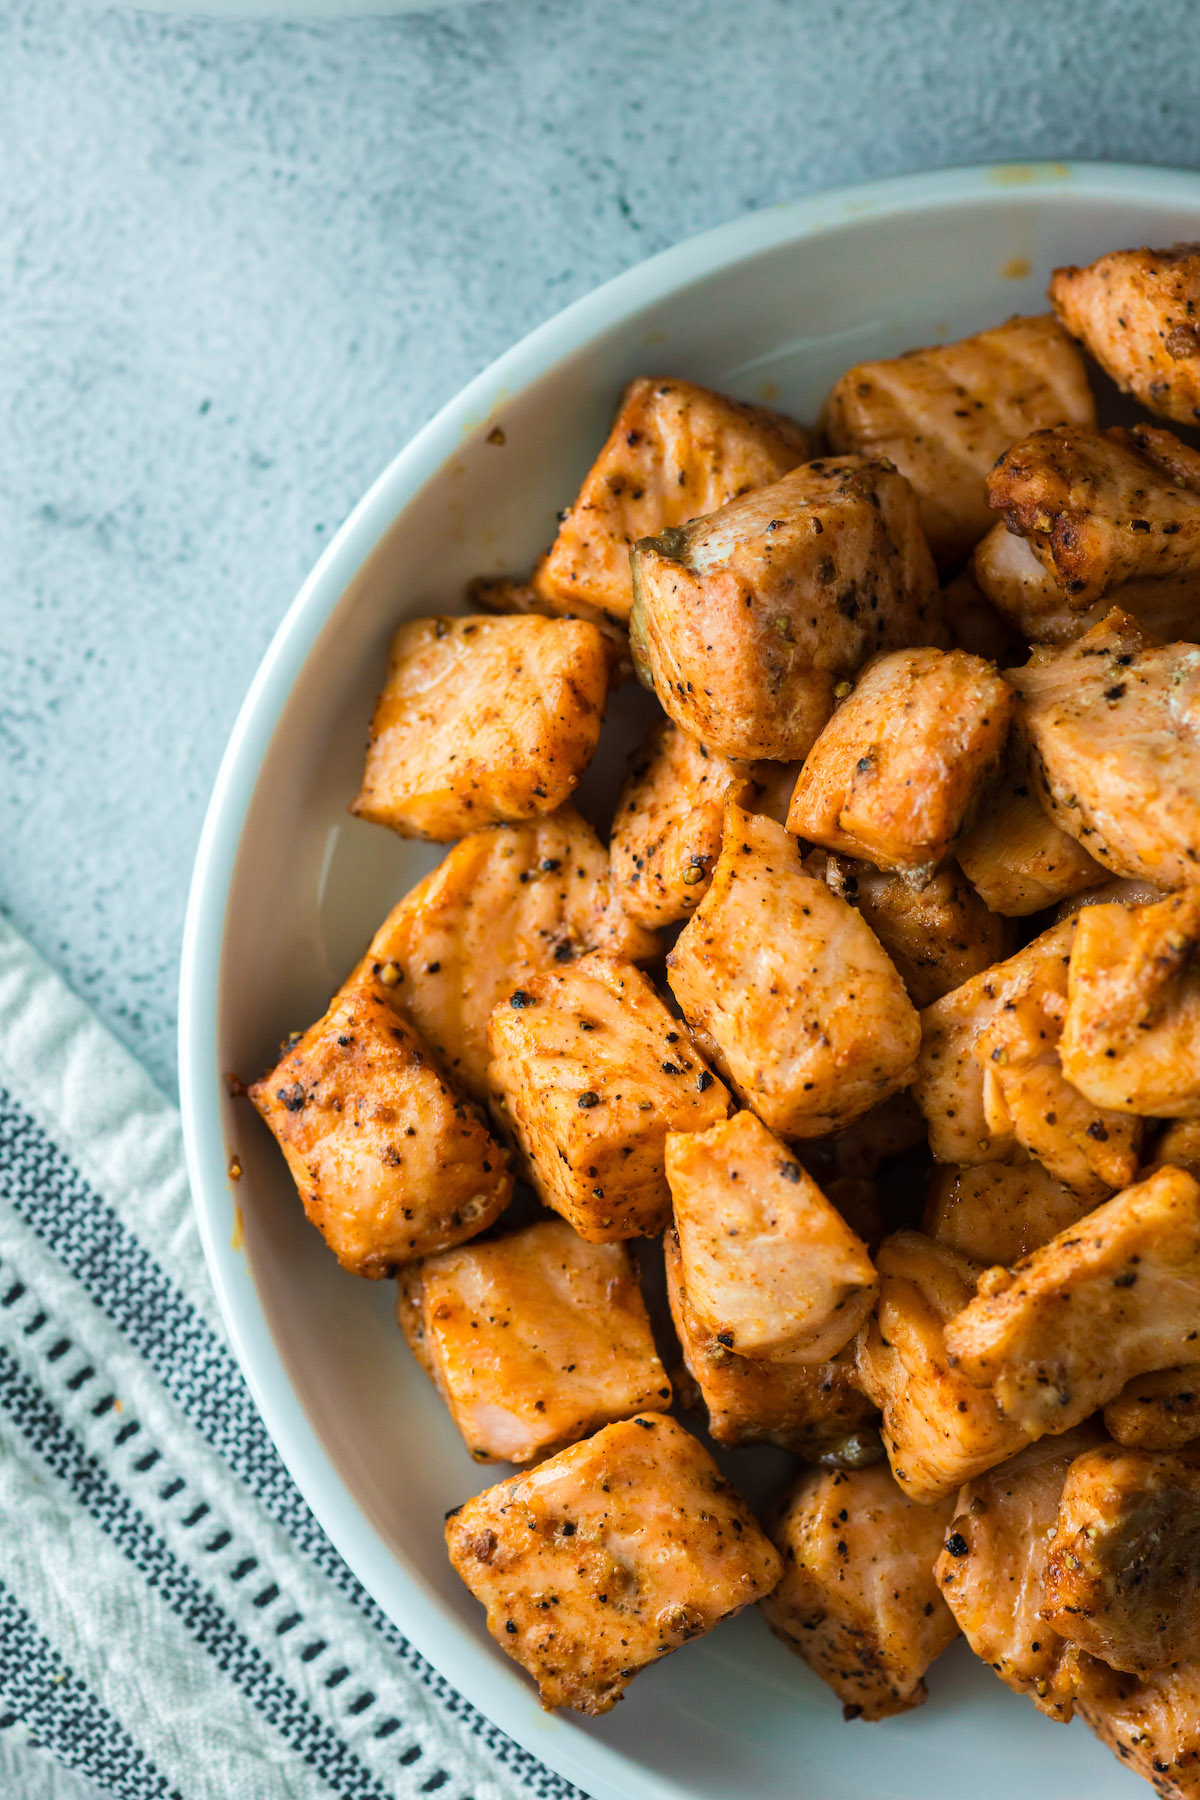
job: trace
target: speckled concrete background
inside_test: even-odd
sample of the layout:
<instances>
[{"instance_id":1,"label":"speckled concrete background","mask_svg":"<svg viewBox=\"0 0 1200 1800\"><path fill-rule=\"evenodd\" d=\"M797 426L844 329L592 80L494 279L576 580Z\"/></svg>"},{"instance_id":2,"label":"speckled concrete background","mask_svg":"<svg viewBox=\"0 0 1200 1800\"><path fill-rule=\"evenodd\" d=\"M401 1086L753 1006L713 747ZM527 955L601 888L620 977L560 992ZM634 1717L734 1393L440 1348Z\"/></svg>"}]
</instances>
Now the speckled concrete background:
<instances>
[{"instance_id":1,"label":"speckled concrete background","mask_svg":"<svg viewBox=\"0 0 1200 1800\"><path fill-rule=\"evenodd\" d=\"M195 840L222 743L263 647L317 550L387 459L460 384L526 329L599 281L674 240L744 210L836 182L968 159L1085 156L1200 165L1200 14L1190 0L1010 0L989 7L972 0L500 0L425 17L294 25L210 24L81 9L65 0L0 0L0 905L171 1088L178 938ZM4 1765L4 1792L37 1800L47 1773Z\"/></svg>"}]
</instances>

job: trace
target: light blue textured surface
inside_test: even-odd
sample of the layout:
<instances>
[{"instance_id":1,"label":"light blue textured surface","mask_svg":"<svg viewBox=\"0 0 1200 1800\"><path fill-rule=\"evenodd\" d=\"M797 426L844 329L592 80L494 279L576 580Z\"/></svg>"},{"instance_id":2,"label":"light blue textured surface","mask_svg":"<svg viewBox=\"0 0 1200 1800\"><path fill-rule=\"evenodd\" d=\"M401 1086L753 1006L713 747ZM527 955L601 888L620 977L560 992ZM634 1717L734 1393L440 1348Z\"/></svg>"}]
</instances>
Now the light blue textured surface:
<instances>
[{"instance_id":1,"label":"light blue textured surface","mask_svg":"<svg viewBox=\"0 0 1200 1800\"><path fill-rule=\"evenodd\" d=\"M561 304L650 252L740 211L839 181L984 158L1090 156L1200 165L1200 25L1191 0L1011 0L993 7L962 0L672 0L498 0L432 15L287 25L208 23L85 9L66 0L0 0L0 905L170 1087L178 939L195 838L223 741L264 644L320 546L391 454L471 373Z\"/></svg>"}]
</instances>

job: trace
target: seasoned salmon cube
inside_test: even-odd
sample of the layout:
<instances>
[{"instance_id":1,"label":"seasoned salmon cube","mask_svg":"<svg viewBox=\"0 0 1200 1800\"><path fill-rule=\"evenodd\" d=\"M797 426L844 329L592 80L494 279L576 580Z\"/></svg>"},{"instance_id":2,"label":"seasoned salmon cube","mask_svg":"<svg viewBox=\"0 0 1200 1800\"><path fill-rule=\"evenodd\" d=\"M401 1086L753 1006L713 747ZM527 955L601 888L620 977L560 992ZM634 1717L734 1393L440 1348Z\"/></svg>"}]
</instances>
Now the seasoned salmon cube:
<instances>
[{"instance_id":1,"label":"seasoned salmon cube","mask_svg":"<svg viewBox=\"0 0 1200 1800\"><path fill-rule=\"evenodd\" d=\"M1189 568L1162 576L1134 577L1123 582L1104 598L1082 607L1042 563L1031 541L1013 534L1005 523L999 523L980 541L973 556L973 576L995 611L1020 638L1031 643L1062 645L1075 641L1103 620L1116 602L1150 634L1167 640L1194 637L1200 612L1200 578ZM1024 642L1005 659L1005 666L1021 662L1025 655Z\"/></svg>"},{"instance_id":2,"label":"seasoned salmon cube","mask_svg":"<svg viewBox=\"0 0 1200 1800\"><path fill-rule=\"evenodd\" d=\"M396 905L374 936L363 967L388 984L390 1000L428 1041L451 1078L478 1101L487 1100L487 1025L494 1007L524 983L593 949L643 961L658 954L658 935L631 921L618 897L607 852L590 825L569 806L545 818L473 832L451 849L440 864Z\"/></svg>"},{"instance_id":3,"label":"seasoned salmon cube","mask_svg":"<svg viewBox=\"0 0 1200 1800\"><path fill-rule=\"evenodd\" d=\"M897 969L915 1006L926 1007L1002 959L1008 946L1008 932L1003 918L989 910L952 860L920 887L902 875L881 872L868 863L825 853L823 872L827 885L856 908L877 937ZM815 858L823 853L814 851L812 864L805 858L806 872L816 873Z\"/></svg>"},{"instance_id":4,"label":"seasoned salmon cube","mask_svg":"<svg viewBox=\"0 0 1200 1800\"><path fill-rule=\"evenodd\" d=\"M990 1162L967 1167L938 1166L931 1175L922 1227L924 1234L985 1266L1013 1264L1083 1217L1090 1204L1052 1176L1036 1160L1013 1163Z\"/></svg>"},{"instance_id":5,"label":"seasoned salmon cube","mask_svg":"<svg viewBox=\"0 0 1200 1800\"><path fill-rule=\"evenodd\" d=\"M624 1244L586 1244L566 1223L555 1220L535 1223L511 1234L429 1257L400 1277L399 1321L414 1351L433 1380L476 1461L528 1463L590 1434L612 1421L670 1407L671 1388L655 1347L633 1260Z\"/></svg>"},{"instance_id":6,"label":"seasoned salmon cube","mask_svg":"<svg viewBox=\"0 0 1200 1800\"><path fill-rule=\"evenodd\" d=\"M447 841L500 821L524 819L551 812L569 798L595 750L604 716L612 663L610 645L594 625L580 620L480 616L415 620L401 626L392 642L386 683L375 708L362 787L350 810L405 836Z\"/></svg>"},{"instance_id":7,"label":"seasoned salmon cube","mask_svg":"<svg viewBox=\"0 0 1200 1800\"><path fill-rule=\"evenodd\" d=\"M860 1389L852 1346L825 1362L813 1363L744 1357L726 1346L700 1322L690 1305L682 1277L682 1264L677 1233L669 1229L664 1237L669 1304L684 1367L676 1379L680 1399L687 1408L706 1412L708 1433L719 1443L730 1447L766 1441L808 1459L853 1466L879 1459L884 1454L873 1424L877 1411Z\"/></svg>"},{"instance_id":8,"label":"seasoned salmon cube","mask_svg":"<svg viewBox=\"0 0 1200 1800\"><path fill-rule=\"evenodd\" d=\"M1071 954L1067 1009L1060 1049L1065 1073L1078 1089L1098 1104L1117 1110L1162 1118L1200 1118L1200 974L1195 953L1200 945L1200 892L1194 889L1148 906L1097 905L1081 910Z\"/></svg>"},{"instance_id":9,"label":"seasoned salmon cube","mask_svg":"<svg viewBox=\"0 0 1200 1800\"><path fill-rule=\"evenodd\" d=\"M1103 1409L1104 1424L1111 1437L1123 1446L1158 1450L1172 1450L1200 1439L1200 1361L1135 1377Z\"/></svg>"},{"instance_id":10,"label":"seasoned salmon cube","mask_svg":"<svg viewBox=\"0 0 1200 1800\"><path fill-rule=\"evenodd\" d=\"M1112 1669L1085 1654L1077 1654L1074 1673L1076 1709L1096 1735L1120 1758L1124 1767L1151 1783L1161 1800L1196 1800L1200 1793L1200 1660L1188 1660L1171 1669L1162 1669L1144 1680Z\"/></svg>"},{"instance_id":11,"label":"seasoned salmon cube","mask_svg":"<svg viewBox=\"0 0 1200 1800\"><path fill-rule=\"evenodd\" d=\"M842 1702L845 1718L881 1719L914 1708L927 1698L924 1673L959 1633L933 1576L933 1565L950 1519L952 1501L919 1506L902 1490L884 1464L857 1470L806 1470L799 1477L769 1526L783 1560L783 1579L761 1606L774 1632L831 1687Z\"/></svg>"},{"instance_id":12,"label":"seasoned salmon cube","mask_svg":"<svg viewBox=\"0 0 1200 1800\"><path fill-rule=\"evenodd\" d=\"M562 518L556 539L533 573L534 594L560 611L593 610L621 622L628 618L632 601L628 549L639 539L680 526L786 474L810 455L809 435L789 418L763 407L745 404L685 381L641 377L628 385L608 439L574 502Z\"/></svg>"},{"instance_id":13,"label":"seasoned salmon cube","mask_svg":"<svg viewBox=\"0 0 1200 1800\"><path fill-rule=\"evenodd\" d=\"M900 1231L885 1241L876 1256L880 1288L875 1314L858 1339L858 1370L862 1388L882 1411L881 1434L895 1478L916 1503L932 1505L952 1496L962 1483L1004 1461L1022 1448L1032 1434L1003 1417L993 1395L977 1388L953 1367L946 1345L946 1327L972 1298L982 1268L963 1256L912 1231Z\"/></svg>"},{"instance_id":14,"label":"seasoned salmon cube","mask_svg":"<svg viewBox=\"0 0 1200 1800\"><path fill-rule=\"evenodd\" d=\"M1046 983L1009 996L980 1032L972 1051L982 1074L984 1115L989 1135L999 1142L1011 1138L1084 1201L1095 1204L1128 1183L1137 1171L1143 1127L1140 1118L1097 1105L1066 1079L1059 1051L1064 1008L1061 985Z\"/></svg>"},{"instance_id":15,"label":"seasoned salmon cube","mask_svg":"<svg viewBox=\"0 0 1200 1800\"><path fill-rule=\"evenodd\" d=\"M703 1132L672 1132L667 1139L667 1173L689 1301L699 1321L726 1348L748 1357L783 1357L799 1363L824 1363L854 1336L874 1302L874 1270L865 1246L788 1149L750 1112L740 1112Z\"/></svg>"},{"instance_id":16,"label":"seasoned salmon cube","mask_svg":"<svg viewBox=\"0 0 1200 1800\"><path fill-rule=\"evenodd\" d=\"M1166 249L1139 248L1113 252L1084 267L1069 265L1055 269L1047 294L1060 320L1123 390L1132 393L1155 413L1192 425L1200 419L1200 244L1180 243Z\"/></svg>"},{"instance_id":17,"label":"seasoned salmon cube","mask_svg":"<svg viewBox=\"0 0 1200 1800\"><path fill-rule=\"evenodd\" d=\"M788 831L836 852L870 861L881 869L928 875L944 860L974 798L1000 760L1016 699L990 664L958 650L913 649L880 656L868 665L809 753L794 792L787 822Z\"/></svg>"},{"instance_id":18,"label":"seasoned salmon cube","mask_svg":"<svg viewBox=\"0 0 1200 1800\"><path fill-rule=\"evenodd\" d=\"M1167 891L1196 884L1200 866L1200 651L1196 644L1153 645L1130 617L1116 611L1074 644L1060 649L1037 647L1025 667L1009 671L1009 679L1023 697L1023 728L1035 752L1033 770L1040 798L1058 824L1082 843L1092 857L1118 875L1144 879Z\"/></svg>"},{"instance_id":19,"label":"seasoned salmon cube","mask_svg":"<svg viewBox=\"0 0 1200 1800\"><path fill-rule=\"evenodd\" d=\"M913 1094L929 1126L929 1144L936 1160L964 1165L1019 1160L1022 1152L1036 1156L1053 1176L1093 1203L1133 1178L1142 1129L1137 1119L1092 1105L1064 1078L1058 1053L1075 916L1043 933L1020 952L931 1005L921 1015L923 1037Z\"/></svg>"},{"instance_id":20,"label":"seasoned salmon cube","mask_svg":"<svg viewBox=\"0 0 1200 1800\"><path fill-rule=\"evenodd\" d=\"M661 1232L669 1219L670 1197L665 1172L665 1142L669 1131L704 1130L728 1114L729 1092L709 1071L687 1026L673 1017L647 977L629 962L595 953L557 971L537 977L496 1006L489 1028L490 1084L502 1115L509 1121L538 1194L592 1244Z\"/></svg>"},{"instance_id":21,"label":"seasoned salmon cube","mask_svg":"<svg viewBox=\"0 0 1200 1800\"><path fill-rule=\"evenodd\" d=\"M1074 1459L1096 1444L1101 1434L1092 1426L1082 1426L1067 1434L1030 1445L1008 1462L969 1481L962 1490L934 1572L943 1596L974 1653L1015 1693L1027 1695L1049 1718L1067 1723L1073 1714L1073 1660L1064 1637L1048 1623L1043 1613L1049 1541L1055 1529L1063 1486Z\"/></svg>"},{"instance_id":22,"label":"seasoned salmon cube","mask_svg":"<svg viewBox=\"0 0 1200 1800\"><path fill-rule=\"evenodd\" d=\"M286 1050L280 1062L248 1091L252 1101L278 1140L308 1215L344 1267L372 1279L388 1277L410 1261L464 1242L493 1223L510 1201L514 1184L507 1152L492 1139L477 1108L459 1098L444 1081L425 1043L390 1006L386 987L364 980L341 988L325 1015Z\"/></svg>"},{"instance_id":23,"label":"seasoned salmon cube","mask_svg":"<svg viewBox=\"0 0 1200 1800\"><path fill-rule=\"evenodd\" d=\"M800 1163L752 1112L743 1111L703 1132L669 1134L666 1145L666 1167L688 1298L699 1321L726 1347L745 1357L822 1363L837 1353L857 1331L873 1304L876 1286L874 1269L865 1247Z\"/></svg>"},{"instance_id":24,"label":"seasoned salmon cube","mask_svg":"<svg viewBox=\"0 0 1200 1800\"><path fill-rule=\"evenodd\" d=\"M680 727L731 758L789 761L806 755L831 712L836 684L855 673L870 653L926 640L939 619L936 577L910 487L889 465L853 458L809 463L776 483L671 532L639 542L632 553L635 600L630 641L639 674Z\"/></svg>"},{"instance_id":25,"label":"seasoned salmon cube","mask_svg":"<svg viewBox=\"0 0 1200 1800\"><path fill-rule=\"evenodd\" d=\"M613 876L627 914L649 927L666 925L687 917L703 897L719 854L725 794L741 800L753 790L750 765L734 761L709 748L667 720L656 726L632 760L615 813L610 842Z\"/></svg>"},{"instance_id":26,"label":"seasoned salmon cube","mask_svg":"<svg viewBox=\"0 0 1200 1800\"><path fill-rule=\"evenodd\" d=\"M1080 445L1030 442L1024 449L1025 474L1006 469L997 476L997 496L1007 500L1006 484L1015 487L1016 504L977 546L972 564L975 579L999 614L1029 641L1061 645L1077 640L1105 618L1115 601L1152 635L1168 640L1195 638L1200 601L1200 575L1193 555L1167 573L1160 566L1163 543L1181 535L1177 520L1166 518L1157 531L1151 515L1162 503L1191 515L1200 484L1200 456L1170 433L1147 425L1083 435ZM1079 552L1078 526L1087 528L1087 573L1106 595L1088 603L1084 591L1069 585L1081 577L1064 563L1060 582L1057 559ZM1039 490L1029 505L1023 503L1031 481ZM1047 469L1047 456L1057 464L1057 473Z\"/></svg>"},{"instance_id":27,"label":"seasoned salmon cube","mask_svg":"<svg viewBox=\"0 0 1200 1800\"><path fill-rule=\"evenodd\" d=\"M1008 532L1027 540L1041 565L1078 611L1120 591L1124 585L1187 575L1195 578L1200 596L1200 455L1167 432L1146 426L1138 430L1049 429L1036 432L1009 447L988 476L989 504L1002 515Z\"/></svg>"},{"instance_id":28,"label":"seasoned salmon cube","mask_svg":"<svg viewBox=\"0 0 1200 1800\"><path fill-rule=\"evenodd\" d=\"M984 1106L984 1070L973 1052L981 1035L1010 998L1014 1001L1029 989L1061 990L1064 998L1074 922L1069 919L1041 935L1003 963L972 978L921 1012L922 1045L911 1092L928 1125L930 1148L936 1161L962 1165L1012 1160L1020 1148L1012 1134L993 1138Z\"/></svg>"},{"instance_id":29,"label":"seasoned salmon cube","mask_svg":"<svg viewBox=\"0 0 1200 1800\"><path fill-rule=\"evenodd\" d=\"M1142 1675L1195 1654L1200 1626L1200 1451L1162 1452L1099 1444L1075 1459L1067 1473L1045 1572L1045 1617L1063 1637L1116 1669Z\"/></svg>"},{"instance_id":30,"label":"seasoned salmon cube","mask_svg":"<svg viewBox=\"0 0 1200 1800\"><path fill-rule=\"evenodd\" d=\"M822 882L804 874L795 843L776 822L727 803L721 854L709 891L667 958L670 984L689 1022L717 1047L719 1067L740 1099L782 1138L818 1137L846 1125L909 1083L921 1026L897 972L860 916Z\"/></svg>"},{"instance_id":31,"label":"seasoned salmon cube","mask_svg":"<svg viewBox=\"0 0 1200 1800\"><path fill-rule=\"evenodd\" d=\"M971 563L971 576L998 616L1015 634L1031 643L1065 644L1079 637L1096 621L1097 606L1102 617L1109 607L1103 602L1081 611L1072 605L1072 598L1043 565L1029 539L1010 532L1005 521L995 524L976 546ZM1021 645L1007 661L1014 665L1021 661L1025 650Z\"/></svg>"},{"instance_id":32,"label":"seasoned salmon cube","mask_svg":"<svg viewBox=\"0 0 1200 1800\"><path fill-rule=\"evenodd\" d=\"M1135 1376L1184 1363L1200 1341L1200 1185L1180 1169L1163 1169L1114 1197L1009 1270L989 1270L978 1294L947 1327L946 1342L955 1367L974 1385L995 1397L1006 1418L1035 1434L1064 1432L1110 1400Z\"/></svg>"},{"instance_id":33,"label":"seasoned salmon cube","mask_svg":"<svg viewBox=\"0 0 1200 1800\"><path fill-rule=\"evenodd\" d=\"M942 563L959 563L990 525L985 479L997 457L1018 438L1041 426L1094 423L1095 408L1081 356L1054 316L1018 317L959 341L911 351L895 359L861 364L849 369L836 384L827 403L827 432L834 451L888 457L913 486L920 501L922 523L933 553Z\"/></svg>"},{"instance_id":34,"label":"seasoned salmon cube","mask_svg":"<svg viewBox=\"0 0 1200 1800\"><path fill-rule=\"evenodd\" d=\"M978 895L993 913L1024 918L1104 880L1105 872L1076 839L1060 829L1043 806L1032 785L1022 758L1011 748L999 778L984 791L973 821L955 845L956 860Z\"/></svg>"},{"instance_id":35,"label":"seasoned salmon cube","mask_svg":"<svg viewBox=\"0 0 1200 1800\"><path fill-rule=\"evenodd\" d=\"M699 1443L668 1416L643 1415L615 1424L464 1503L448 1516L446 1536L451 1562L475 1597L487 1607L489 1632L537 1683L543 1705L593 1714L611 1711L633 1675L771 1591L781 1573L780 1559L749 1511Z\"/></svg>"}]
</instances>

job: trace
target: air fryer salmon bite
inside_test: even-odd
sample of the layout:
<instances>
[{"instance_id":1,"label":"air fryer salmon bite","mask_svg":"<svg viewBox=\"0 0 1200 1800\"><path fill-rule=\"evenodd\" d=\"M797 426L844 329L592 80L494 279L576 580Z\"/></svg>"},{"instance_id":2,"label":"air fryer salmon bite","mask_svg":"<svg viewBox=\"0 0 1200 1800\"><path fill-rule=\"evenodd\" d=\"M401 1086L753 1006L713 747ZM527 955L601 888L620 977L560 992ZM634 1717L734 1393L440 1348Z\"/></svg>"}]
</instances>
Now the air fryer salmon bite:
<instances>
[{"instance_id":1,"label":"air fryer salmon bite","mask_svg":"<svg viewBox=\"0 0 1200 1800\"><path fill-rule=\"evenodd\" d=\"M609 432L563 480L558 534L529 572L487 573L395 632L349 832L367 859L373 826L444 845L440 863L366 926L328 1006L245 1092L277 1140L304 1210L349 1278L395 1279L397 1326L463 1440L445 1543L491 1634L552 1707L607 1714L635 1676L757 1602L781 1644L775 1670L875 1728L921 1703L954 1636L1052 1721L1079 1716L1166 1800L1200 1799L1200 437L1200 245L1119 251L1053 274L1049 315L978 322L971 336L846 370L814 429L754 400L647 373L597 404ZM1157 417L1098 418L1090 358Z\"/></svg>"}]
</instances>

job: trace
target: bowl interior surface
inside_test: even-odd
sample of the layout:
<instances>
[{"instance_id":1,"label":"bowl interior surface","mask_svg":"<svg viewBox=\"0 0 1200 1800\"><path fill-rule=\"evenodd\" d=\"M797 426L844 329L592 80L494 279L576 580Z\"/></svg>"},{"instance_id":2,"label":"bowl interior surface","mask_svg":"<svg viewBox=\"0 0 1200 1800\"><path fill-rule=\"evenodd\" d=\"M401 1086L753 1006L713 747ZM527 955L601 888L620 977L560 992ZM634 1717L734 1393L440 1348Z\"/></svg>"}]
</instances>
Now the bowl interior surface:
<instances>
[{"instance_id":1,"label":"bowl interior surface","mask_svg":"<svg viewBox=\"0 0 1200 1800\"><path fill-rule=\"evenodd\" d=\"M478 381L386 474L309 581L252 691L221 776L201 851L185 949L182 1083L192 1176L214 1278L246 1374L287 1463L329 1534L376 1599L453 1683L523 1744L595 1796L745 1796L747 1800L927 1800L929 1794L1007 1800L1016 1792L1127 1796L1134 1781L1082 1726L1053 1727L957 1645L933 1670L927 1705L889 1724L845 1726L833 1697L751 1612L637 1678L617 1711L599 1722L543 1716L528 1683L487 1639L481 1611L448 1566L441 1536L445 1510L508 1472L474 1466L394 1324L392 1288L343 1274L305 1221L277 1150L246 1104L227 1097L224 1071L252 1078L273 1061L281 1038L316 1017L388 908L442 854L347 816L389 638L401 618L455 609L471 575L528 568L604 437L622 384L635 374L676 374L813 419L832 380L854 362L973 331L1019 311L1040 311L1049 269L1120 246L1200 236L1200 179L1166 172L1063 168L958 172L843 193L741 222L618 280ZM651 713L644 695L628 686L615 699L586 794L593 813L610 807L627 752ZM736 1483L759 1501L791 1463L771 1451L723 1458ZM235 1149L245 1172L234 1193L224 1172ZM233 1248L235 1201L242 1217L241 1248Z\"/></svg>"}]
</instances>

